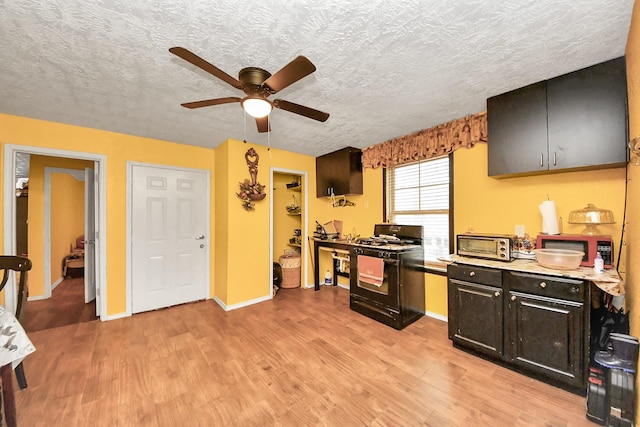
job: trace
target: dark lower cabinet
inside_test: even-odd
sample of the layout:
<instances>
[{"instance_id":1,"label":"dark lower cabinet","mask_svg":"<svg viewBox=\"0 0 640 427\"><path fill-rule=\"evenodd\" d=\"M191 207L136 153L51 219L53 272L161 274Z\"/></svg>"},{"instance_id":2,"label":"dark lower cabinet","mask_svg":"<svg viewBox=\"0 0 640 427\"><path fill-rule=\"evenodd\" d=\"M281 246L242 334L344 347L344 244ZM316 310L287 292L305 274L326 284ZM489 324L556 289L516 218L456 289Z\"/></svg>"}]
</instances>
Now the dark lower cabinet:
<instances>
[{"instance_id":1,"label":"dark lower cabinet","mask_svg":"<svg viewBox=\"0 0 640 427\"><path fill-rule=\"evenodd\" d=\"M449 282L449 312L454 320L449 322L449 338L456 342L470 347L479 352L490 355L503 356L503 325L502 302L502 289L494 287L459 281L452 278Z\"/></svg>"},{"instance_id":2,"label":"dark lower cabinet","mask_svg":"<svg viewBox=\"0 0 640 427\"><path fill-rule=\"evenodd\" d=\"M582 319L584 310L582 304L573 302L550 299L533 295L510 292L507 314L507 321L510 339L509 358L512 363L529 371L570 385L583 386L585 366L582 360L583 333L584 327Z\"/></svg>"},{"instance_id":3,"label":"dark lower cabinet","mask_svg":"<svg viewBox=\"0 0 640 427\"><path fill-rule=\"evenodd\" d=\"M588 287L585 281L534 274L506 271L502 275L508 291L506 305L506 315L505 333L508 338L509 346L508 353L510 362L532 373L567 385L582 388L586 387L589 337L588 318L589 310L585 310L585 301L588 301Z\"/></svg>"},{"instance_id":4,"label":"dark lower cabinet","mask_svg":"<svg viewBox=\"0 0 640 427\"><path fill-rule=\"evenodd\" d=\"M448 281L449 337L457 347L487 356L505 365L538 379L552 383L581 394L585 394L589 351L589 310L584 308L589 300L589 282L572 279L481 267L454 264L448 266Z\"/></svg>"}]
</instances>

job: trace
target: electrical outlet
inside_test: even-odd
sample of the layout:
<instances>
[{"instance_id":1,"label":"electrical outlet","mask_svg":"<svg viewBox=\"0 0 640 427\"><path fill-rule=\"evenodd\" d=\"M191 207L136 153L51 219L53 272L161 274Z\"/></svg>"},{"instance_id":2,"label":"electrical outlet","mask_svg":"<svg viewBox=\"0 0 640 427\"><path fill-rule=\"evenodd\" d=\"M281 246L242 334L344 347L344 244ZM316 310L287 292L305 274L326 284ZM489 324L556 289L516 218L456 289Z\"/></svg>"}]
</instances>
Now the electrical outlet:
<instances>
[{"instance_id":1,"label":"electrical outlet","mask_svg":"<svg viewBox=\"0 0 640 427\"><path fill-rule=\"evenodd\" d=\"M515 232L516 236L521 237L523 237L525 233L525 226L523 225L516 225L515 228Z\"/></svg>"}]
</instances>

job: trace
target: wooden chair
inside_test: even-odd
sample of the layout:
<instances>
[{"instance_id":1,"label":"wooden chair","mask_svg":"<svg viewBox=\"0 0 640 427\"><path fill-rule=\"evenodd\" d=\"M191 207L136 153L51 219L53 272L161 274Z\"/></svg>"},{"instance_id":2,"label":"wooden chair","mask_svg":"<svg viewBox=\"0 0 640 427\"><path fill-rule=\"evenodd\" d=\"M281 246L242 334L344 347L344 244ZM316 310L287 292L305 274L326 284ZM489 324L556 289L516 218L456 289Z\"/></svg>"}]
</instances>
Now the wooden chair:
<instances>
[{"instance_id":1,"label":"wooden chair","mask_svg":"<svg viewBox=\"0 0 640 427\"><path fill-rule=\"evenodd\" d=\"M0 256L0 270L4 270L2 281L0 284L0 292L4 289L9 277L9 271L15 271L18 276L17 281L18 285L17 294L17 302L15 314L16 319L21 323L22 317L22 310L27 297L28 290L27 285L27 273L32 267L32 263L28 258L17 256ZM25 389L27 385L22 362L15 369L17 379L21 389Z\"/></svg>"},{"instance_id":2,"label":"wooden chair","mask_svg":"<svg viewBox=\"0 0 640 427\"><path fill-rule=\"evenodd\" d=\"M3 290L8 280L10 271L16 272L18 288L17 291L17 302L15 316L18 321L20 321L23 307L26 300L27 292L27 273L32 267L32 263L28 258L16 256L0 256L0 270L4 270L2 281L0 284L0 291ZM2 399L4 406L4 415L8 426L16 426L16 417L15 400L11 378L11 363L0 367L0 373L2 388ZM16 378L21 389L27 388L27 385L22 362L15 369Z\"/></svg>"}]
</instances>

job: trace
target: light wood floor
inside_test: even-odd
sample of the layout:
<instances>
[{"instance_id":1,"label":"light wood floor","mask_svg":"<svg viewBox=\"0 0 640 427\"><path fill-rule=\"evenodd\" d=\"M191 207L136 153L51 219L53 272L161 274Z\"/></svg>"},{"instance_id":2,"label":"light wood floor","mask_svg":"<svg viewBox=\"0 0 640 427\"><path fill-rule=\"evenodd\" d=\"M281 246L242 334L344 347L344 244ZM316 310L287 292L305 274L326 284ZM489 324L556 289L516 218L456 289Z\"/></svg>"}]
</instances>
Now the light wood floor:
<instances>
[{"instance_id":1,"label":"light wood floor","mask_svg":"<svg viewBox=\"0 0 640 427\"><path fill-rule=\"evenodd\" d=\"M273 300L225 313L215 302L209 300L106 322L94 321L40 331L28 334L38 350L24 361L29 388L15 391L19 425L23 426L310 426L594 426L585 418L585 398L523 376L453 348L447 337L446 323L426 317L398 332L348 309L348 290L324 286L321 290L282 289Z\"/></svg>"},{"instance_id":2,"label":"light wood floor","mask_svg":"<svg viewBox=\"0 0 640 427\"><path fill-rule=\"evenodd\" d=\"M95 300L85 304L84 299L84 278L69 278L64 280L53 289L51 298L43 300L27 301L24 306L21 323L27 333L89 321L96 320L96 314Z\"/></svg>"}]
</instances>

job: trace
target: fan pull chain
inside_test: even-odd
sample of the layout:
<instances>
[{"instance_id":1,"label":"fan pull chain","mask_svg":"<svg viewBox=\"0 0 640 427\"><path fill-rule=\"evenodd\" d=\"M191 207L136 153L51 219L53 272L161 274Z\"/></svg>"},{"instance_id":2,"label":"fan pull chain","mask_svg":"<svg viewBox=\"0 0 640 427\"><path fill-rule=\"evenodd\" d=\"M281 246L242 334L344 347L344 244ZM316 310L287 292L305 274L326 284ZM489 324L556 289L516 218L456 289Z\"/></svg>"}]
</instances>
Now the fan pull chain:
<instances>
[{"instance_id":1,"label":"fan pull chain","mask_svg":"<svg viewBox=\"0 0 640 427\"><path fill-rule=\"evenodd\" d=\"M243 141L245 144L247 143L246 138L246 114L247 116L246 110L245 112L243 108L243 115L244 121L243 119L244 131L244 136Z\"/></svg>"},{"instance_id":2,"label":"fan pull chain","mask_svg":"<svg viewBox=\"0 0 640 427\"><path fill-rule=\"evenodd\" d=\"M271 132L270 125L271 120L270 119L270 112L267 117L268 117L268 129L267 133L268 139L268 146L267 150L269 154L270 159L272 159L272 156L270 148L270 136Z\"/></svg>"}]
</instances>

